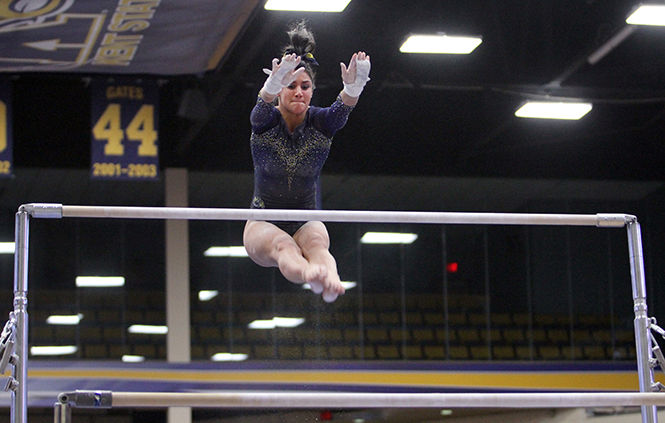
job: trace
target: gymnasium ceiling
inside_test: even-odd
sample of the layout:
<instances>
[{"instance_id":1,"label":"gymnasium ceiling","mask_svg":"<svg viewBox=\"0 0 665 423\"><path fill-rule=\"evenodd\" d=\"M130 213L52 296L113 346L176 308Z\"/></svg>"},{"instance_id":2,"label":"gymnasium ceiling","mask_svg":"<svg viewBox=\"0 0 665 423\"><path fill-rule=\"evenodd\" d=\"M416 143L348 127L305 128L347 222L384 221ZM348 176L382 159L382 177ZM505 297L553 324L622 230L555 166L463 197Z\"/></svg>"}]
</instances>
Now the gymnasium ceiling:
<instances>
[{"instance_id":1,"label":"gymnasium ceiling","mask_svg":"<svg viewBox=\"0 0 665 423\"><path fill-rule=\"evenodd\" d=\"M153 58L139 60L122 71L126 76L156 79L160 85L160 161L162 166L183 166L200 171L251 172L248 116L265 76L262 72L286 41L285 31L290 21L306 18L317 36L317 59L320 64L314 103L326 106L340 90L339 61L347 62L354 51L364 50L372 56L372 78L346 127L336 135L325 171L332 174L353 175L590 179L657 181L665 179L665 27L628 27L624 20L639 0L414 0L353 0L341 14L279 12L263 10L263 2L196 2L209 3L196 13L184 13L175 29L187 28L188 41L175 47L151 40ZM90 80L117 76L113 68L89 67L2 69L14 86L14 154L16 167L49 167L87 169L90 161ZM433 33L482 36L483 42L471 55L405 55L397 50L409 33ZM580 98L594 101L594 109L580 121L521 120L512 114L524 100L545 98ZM168 38L169 28L160 26L158 7L153 20L154 36ZM164 13L187 9L186 3L161 2ZM611 44L620 41L593 65L588 58ZM0 34L1 43L17 35Z\"/></svg>"}]
</instances>

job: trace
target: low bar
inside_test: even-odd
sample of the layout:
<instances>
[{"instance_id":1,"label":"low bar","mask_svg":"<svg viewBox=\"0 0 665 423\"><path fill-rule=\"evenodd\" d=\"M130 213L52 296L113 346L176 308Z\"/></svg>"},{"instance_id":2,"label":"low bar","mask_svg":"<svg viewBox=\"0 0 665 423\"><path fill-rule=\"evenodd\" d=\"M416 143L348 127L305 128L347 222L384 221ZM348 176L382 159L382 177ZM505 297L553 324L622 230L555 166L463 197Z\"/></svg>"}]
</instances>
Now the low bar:
<instances>
[{"instance_id":1,"label":"low bar","mask_svg":"<svg viewBox=\"0 0 665 423\"><path fill-rule=\"evenodd\" d=\"M382 223L461 224L533 225L623 227L633 216L622 214L547 214L499 213L437 212L382 211L318 210L245 209L223 208L139 207L62 205L62 217L95 218L160 219L213 220L241 220L298 221L317 220L331 222Z\"/></svg>"},{"instance_id":2,"label":"low bar","mask_svg":"<svg viewBox=\"0 0 665 423\"><path fill-rule=\"evenodd\" d=\"M368 408L567 408L590 407L639 406L665 406L665 393L643 393L623 392L601 393L430 393L378 393L270 392L170 393L133 392L89 391L77 391L73 393L60 394L60 398L72 398L78 396L103 398L104 395L110 395L111 407L104 405L105 401L93 403L84 401L80 404L71 404L79 408L160 408L173 407L224 408L339 409Z\"/></svg>"}]
</instances>

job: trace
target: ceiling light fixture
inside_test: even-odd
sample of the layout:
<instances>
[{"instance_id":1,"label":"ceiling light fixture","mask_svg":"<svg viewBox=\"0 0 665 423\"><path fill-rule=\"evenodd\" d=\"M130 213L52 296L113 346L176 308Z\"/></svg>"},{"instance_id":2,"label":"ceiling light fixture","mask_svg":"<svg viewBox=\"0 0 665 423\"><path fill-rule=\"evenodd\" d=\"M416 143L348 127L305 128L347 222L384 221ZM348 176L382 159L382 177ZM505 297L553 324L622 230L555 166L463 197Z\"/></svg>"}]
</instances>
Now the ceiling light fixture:
<instances>
[{"instance_id":1,"label":"ceiling light fixture","mask_svg":"<svg viewBox=\"0 0 665 423\"><path fill-rule=\"evenodd\" d=\"M83 317L83 314L78 314L76 315L51 315L47 317L46 322L47 324L56 325L78 325Z\"/></svg>"},{"instance_id":2,"label":"ceiling light fixture","mask_svg":"<svg viewBox=\"0 0 665 423\"><path fill-rule=\"evenodd\" d=\"M632 25L665 26L665 5L659 4L642 4L626 19L626 23Z\"/></svg>"},{"instance_id":3,"label":"ceiling light fixture","mask_svg":"<svg viewBox=\"0 0 665 423\"><path fill-rule=\"evenodd\" d=\"M122 361L125 362L131 362L136 363L145 361L145 357L140 355L123 355L122 357Z\"/></svg>"},{"instance_id":4,"label":"ceiling light fixture","mask_svg":"<svg viewBox=\"0 0 665 423\"><path fill-rule=\"evenodd\" d=\"M124 286L125 282L125 278L121 276L77 276L76 279L76 287L119 287Z\"/></svg>"},{"instance_id":5,"label":"ceiling light fixture","mask_svg":"<svg viewBox=\"0 0 665 423\"><path fill-rule=\"evenodd\" d=\"M400 52L405 53L447 54L470 54L476 47L482 43L481 37L459 36L450 36L443 34L435 35L410 35L400 48Z\"/></svg>"},{"instance_id":6,"label":"ceiling light fixture","mask_svg":"<svg viewBox=\"0 0 665 423\"><path fill-rule=\"evenodd\" d=\"M13 242L0 242L0 254L14 254L15 250L15 243Z\"/></svg>"},{"instance_id":7,"label":"ceiling light fixture","mask_svg":"<svg viewBox=\"0 0 665 423\"><path fill-rule=\"evenodd\" d=\"M211 358L212 361L242 361L247 360L248 356L247 354L239 353L235 353L221 352L223 353L218 353L214 354Z\"/></svg>"},{"instance_id":8,"label":"ceiling light fixture","mask_svg":"<svg viewBox=\"0 0 665 423\"><path fill-rule=\"evenodd\" d=\"M361 243L366 244L410 244L414 242L418 237L418 235L413 233L405 233L383 232L366 232L361 239Z\"/></svg>"},{"instance_id":9,"label":"ceiling light fixture","mask_svg":"<svg viewBox=\"0 0 665 423\"><path fill-rule=\"evenodd\" d=\"M203 302L212 300L214 298L219 295L217 290L202 290L198 292L198 296L199 300Z\"/></svg>"},{"instance_id":10,"label":"ceiling light fixture","mask_svg":"<svg viewBox=\"0 0 665 423\"><path fill-rule=\"evenodd\" d=\"M305 322L304 318L277 317L276 317L273 317L273 319L267 320L254 320L248 324L248 328L253 329L274 329L278 327L291 328L296 327L300 325Z\"/></svg>"},{"instance_id":11,"label":"ceiling light fixture","mask_svg":"<svg viewBox=\"0 0 665 423\"><path fill-rule=\"evenodd\" d=\"M248 257L246 249L242 246L211 246L204 252L204 256L209 257Z\"/></svg>"},{"instance_id":12,"label":"ceiling light fixture","mask_svg":"<svg viewBox=\"0 0 665 423\"><path fill-rule=\"evenodd\" d=\"M264 8L267 10L286 11L319 12L331 12L338 13L343 11L350 2L350 0L268 0L265 4Z\"/></svg>"},{"instance_id":13,"label":"ceiling light fixture","mask_svg":"<svg viewBox=\"0 0 665 423\"><path fill-rule=\"evenodd\" d=\"M555 119L566 120L579 120L589 112L592 108L592 104L585 102L561 102L539 101L528 101L515 112L515 116L523 118Z\"/></svg>"},{"instance_id":14,"label":"ceiling light fixture","mask_svg":"<svg viewBox=\"0 0 665 423\"><path fill-rule=\"evenodd\" d=\"M69 346L34 346L30 348L31 355L36 356L51 356L68 355L75 354L78 350L76 346L71 345Z\"/></svg>"},{"instance_id":15,"label":"ceiling light fixture","mask_svg":"<svg viewBox=\"0 0 665 423\"><path fill-rule=\"evenodd\" d=\"M161 325L147 325L136 324L129 326L128 333L141 334L155 334L162 335L168 333L168 327Z\"/></svg>"}]
</instances>

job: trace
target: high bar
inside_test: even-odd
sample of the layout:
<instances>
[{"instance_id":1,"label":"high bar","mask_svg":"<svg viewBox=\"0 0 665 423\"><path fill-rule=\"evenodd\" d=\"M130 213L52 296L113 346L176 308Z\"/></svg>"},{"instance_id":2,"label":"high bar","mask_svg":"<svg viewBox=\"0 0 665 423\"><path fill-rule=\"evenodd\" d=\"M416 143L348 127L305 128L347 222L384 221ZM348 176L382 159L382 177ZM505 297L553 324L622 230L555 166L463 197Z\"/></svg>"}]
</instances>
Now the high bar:
<instances>
[{"instance_id":1,"label":"high bar","mask_svg":"<svg viewBox=\"0 0 665 423\"><path fill-rule=\"evenodd\" d=\"M35 204L22 205L20 209L26 211L36 218L113 218L148 219L220 220L312 221L368 223L397 223L519 225L595 226L604 227L623 227L629 222L636 220L634 216L625 214L550 214L502 213L436 212L392 211L313 210L259 209L225 208L150 207L98 206L65 205L57 204Z\"/></svg>"},{"instance_id":2,"label":"high bar","mask_svg":"<svg viewBox=\"0 0 665 423\"><path fill-rule=\"evenodd\" d=\"M665 393L643 393L621 392L599 393L411 393L305 392L240 392L200 393L78 391L70 393L62 393L59 397L60 403L82 408L155 408L178 407L213 408L289 408L293 409L348 408L556 408L635 406L665 406Z\"/></svg>"}]
</instances>

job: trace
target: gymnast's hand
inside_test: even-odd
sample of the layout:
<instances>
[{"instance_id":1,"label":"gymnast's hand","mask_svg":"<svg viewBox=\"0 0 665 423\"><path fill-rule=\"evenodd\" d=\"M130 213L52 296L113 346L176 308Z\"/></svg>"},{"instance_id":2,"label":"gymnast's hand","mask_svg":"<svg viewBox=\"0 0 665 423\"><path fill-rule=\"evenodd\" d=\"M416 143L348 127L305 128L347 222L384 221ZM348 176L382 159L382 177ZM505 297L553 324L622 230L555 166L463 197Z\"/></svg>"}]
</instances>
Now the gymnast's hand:
<instances>
[{"instance_id":1,"label":"gymnast's hand","mask_svg":"<svg viewBox=\"0 0 665 423\"><path fill-rule=\"evenodd\" d=\"M369 80L370 65L370 56L361 51L360 52L354 53L350 60L348 69L344 63L340 63L342 80L344 84L344 92L351 97L355 98L359 97L365 85Z\"/></svg>"},{"instance_id":2,"label":"gymnast's hand","mask_svg":"<svg viewBox=\"0 0 665 423\"><path fill-rule=\"evenodd\" d=\"M275 96L279 94L282 88L286 87L296 80L299 74L306 70L303 68L295 69L300 64L301 58L294 53L291 54L286 55L280 60L275 57L272 61L272 70L264 69L264 72L269 75L263 86L263 91L271 96Z\"/></svg>"}]
</instances>

